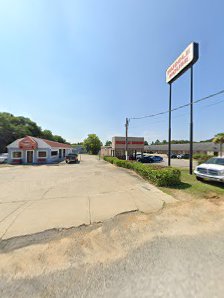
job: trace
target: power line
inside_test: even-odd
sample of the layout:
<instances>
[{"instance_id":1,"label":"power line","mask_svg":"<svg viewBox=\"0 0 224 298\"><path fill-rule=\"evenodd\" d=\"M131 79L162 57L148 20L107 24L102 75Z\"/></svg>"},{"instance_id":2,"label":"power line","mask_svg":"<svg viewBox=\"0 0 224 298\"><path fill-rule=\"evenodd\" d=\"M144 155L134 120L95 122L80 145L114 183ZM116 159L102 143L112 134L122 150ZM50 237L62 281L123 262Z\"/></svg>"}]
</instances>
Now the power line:
<instances>
[{"instance_id":1,"label":"power line","mask_svg":"<svg viewBox=\"0 0 224 298\"><path fill-rule=\"evenodd\" d=\"M202 106L201 109L203 109L203 110L212 106L214 106L224 102L224 99L223 99L219 101L208 105ZM184 117L184 115L187 119L188 117L188 115L184 114L180 114L175 116L174 116L171 118L176 119L182 117ZM150 126L152 124L163 123L167 121L166 119L162 120L161 120L150 122ZM139 127L138 125L137 128L140 127L142 127L142 123ZM136 129L136 124L135 127Z\"/></svg>"},{"instance_id":2,"label":"power line","mask_svg":"<svg viewBox=\"0 0 224 298\"><path fill-rule=\"evenodd\" d=\"M139 117L132 117L128 119L132 120L138 120L146 118L150 118L165 114L169 113L169 110L165 111L159 113L148 115L143 116ZM214 93L200 99L193 101L193 103L198 103L208 99L219 95L224 93L224 89L216 93ZM187 103L187 104L182 105L175 108L171 109L171 112L174 111L184 108L191 105L191 103Z\"/></svg>"}]
</instances>

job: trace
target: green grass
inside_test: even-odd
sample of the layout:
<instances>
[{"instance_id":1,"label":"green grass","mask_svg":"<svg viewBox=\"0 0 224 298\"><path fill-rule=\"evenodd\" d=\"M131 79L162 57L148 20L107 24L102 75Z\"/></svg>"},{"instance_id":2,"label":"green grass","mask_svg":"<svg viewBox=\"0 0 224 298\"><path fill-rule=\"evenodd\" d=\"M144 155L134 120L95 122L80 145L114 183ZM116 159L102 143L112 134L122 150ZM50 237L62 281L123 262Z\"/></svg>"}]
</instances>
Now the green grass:
<instances>
[{"instance_id":1,"label":"green grass","mask_svg":"<svg viewBox=\"0 0 224 298\"><path fill-rule=\"evenodd\" d=\"M181 169L181 182L179 185L172 187L161 187L160 189L169 194L170 194L179 199L183 199L184 197L201 198L208 198L223 197L224 199L224 184L216 182L207 181L201 182L197 180L196 179L195 175L191 175L188 173L188 169Z\"/></svg>"}]
</instances>

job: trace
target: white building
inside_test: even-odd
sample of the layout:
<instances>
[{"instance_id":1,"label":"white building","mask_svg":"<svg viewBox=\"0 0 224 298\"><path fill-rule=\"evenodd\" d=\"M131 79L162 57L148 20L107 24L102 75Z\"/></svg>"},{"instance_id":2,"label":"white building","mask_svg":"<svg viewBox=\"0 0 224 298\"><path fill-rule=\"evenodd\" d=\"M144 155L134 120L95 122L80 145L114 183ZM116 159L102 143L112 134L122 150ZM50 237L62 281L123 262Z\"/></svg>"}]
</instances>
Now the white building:
<instances>
[{"instance_id":1,"label":"white building","mask_svg":"<svg viewBox=\"0 0 224 298\"><path fill-rule=\"evenodd\" d=\"M52 141L47 140L30 136L26 136L26 137L16 140L7 146L8 152L8 163L13 164L46 164L59 162L63 160L68 153L72 152L72 148L71 145Z\"/></svg>"}]
</instances>

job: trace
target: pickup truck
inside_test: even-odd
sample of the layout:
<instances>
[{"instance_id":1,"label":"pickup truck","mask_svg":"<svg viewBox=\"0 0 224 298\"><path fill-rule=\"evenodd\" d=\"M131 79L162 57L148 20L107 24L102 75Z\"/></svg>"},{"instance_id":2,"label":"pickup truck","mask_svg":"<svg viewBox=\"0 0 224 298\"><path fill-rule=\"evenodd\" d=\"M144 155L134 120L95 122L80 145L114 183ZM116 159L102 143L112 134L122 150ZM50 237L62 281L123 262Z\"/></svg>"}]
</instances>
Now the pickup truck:
<instances>
[{"instance_id":1,"label":"pickup truck","mask_svg":"<svg viewBox=\"0 0 224 298\"><path fill-rule=\"evenodd\" d=\"M78 163L78 154L74 153L69 153L65 158L66 163L69 163L67 164L72 163Z\"/></svg>"},{"instance_id":2,"label":"pickup truck","mask_svg":"<svg viewBox=\"0 0 224 298\"><path fill-rule=\"evenodd\" d=\"M197 180L203 181L202 180L218 181L224 183L224 157L215 157L210 159L204 163L196 167L194 172L196 176Z\"/></svg>"}]
</instances>

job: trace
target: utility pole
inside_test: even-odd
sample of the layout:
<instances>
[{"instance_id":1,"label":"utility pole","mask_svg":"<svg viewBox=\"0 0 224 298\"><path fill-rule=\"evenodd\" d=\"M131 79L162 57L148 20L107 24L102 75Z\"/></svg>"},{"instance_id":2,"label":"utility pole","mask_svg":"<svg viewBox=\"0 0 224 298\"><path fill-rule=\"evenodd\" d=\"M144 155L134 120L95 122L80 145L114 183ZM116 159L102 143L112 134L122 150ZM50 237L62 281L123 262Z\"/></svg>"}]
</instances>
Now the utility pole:
<instances>
[{"instance_id":1,"label":"utility pole","mask_svg":"<svg viewBox=\"0 0 224 298\"><path fill-rule=\"evenodd\" d=\"M125 152L126 160L128 160L128 127L129 123L128 118L126 118L125 129L126 127L125 138Z\"/></svg>"},{"instance_id":2,"label":"utility pole","mask_svg":"<svg viewBox=\"0 0 224 298\"><path fill-rule=\"evenodd\" d=\"M191 176L193 173L193 64L190 69L190 151L189 168L189 172Z\"/></svg>"},{"instance_id":3,"label":"utility pole","mask_svg":"<svg viewBox=\"0 0 224 298\"><path fill-rule=\"evenodd\" d=\"M172 97L172 83L170 83L169 86L169 124L168 139L168 166L172 165L171 164L171 111L172 105L171 101Z\"/></svg>"}]
</instances>

